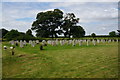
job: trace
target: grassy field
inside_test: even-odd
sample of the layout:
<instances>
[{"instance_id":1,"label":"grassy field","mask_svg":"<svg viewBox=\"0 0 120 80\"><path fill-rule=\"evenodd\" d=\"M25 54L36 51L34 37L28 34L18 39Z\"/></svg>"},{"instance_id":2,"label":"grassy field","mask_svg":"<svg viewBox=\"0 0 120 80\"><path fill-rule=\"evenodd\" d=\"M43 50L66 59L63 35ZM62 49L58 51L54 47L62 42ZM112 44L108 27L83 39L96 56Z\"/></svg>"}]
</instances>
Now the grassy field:
<instances>
[{"instance_id":1,"label":"grassy field","mask_svg":"<svg viewBox=\"0 0 120 80\"><path fill-rule=\"evenodd\" d=\"M15 49L15 55L13 56L12 57L10 49L4 50L2 51L3 63L2 61L3 67L2 71L3 70L2 74L3 78L117 78L118 76L118 44L117 42L113 42L109 43L105 42L107 43L100 43L95 46L94 47L91 43L88 47L84 42L84 44L83 46L75 45L77 46L67 45L63 46L57 45L59 46L53 46L49 45L43 48L45 49L42 51L39 50L39 45L36 45L33 49L29 44L23 48L17 47ZM3 42L3 45L1 46L7 45L5 46L9 46L11 45L7 42Z\"/></svg>"}]
</instances>

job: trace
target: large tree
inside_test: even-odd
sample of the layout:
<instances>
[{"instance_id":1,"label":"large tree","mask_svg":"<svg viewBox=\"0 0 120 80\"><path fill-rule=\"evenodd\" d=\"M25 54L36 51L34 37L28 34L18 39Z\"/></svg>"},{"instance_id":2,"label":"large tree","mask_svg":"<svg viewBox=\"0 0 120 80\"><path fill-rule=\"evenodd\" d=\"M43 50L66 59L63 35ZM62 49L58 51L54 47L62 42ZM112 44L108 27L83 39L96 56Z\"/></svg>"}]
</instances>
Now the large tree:
<instances>
[{"instance_id":1,"label":"large tree","mask_svg":"<svg viewBox=\"0 0 120 80\"><path fill-rule=\"evenodd\" d=\"M56 37L57 35L58 30L57 32L56 29L61 26L63 16L63 12L62 11L58 9L55 9L52 11L41 12L37 14L36 21L33 22L32 27L31 29L36 31L37 34L35 35L38 37Z\"/></svg>"},{"instance_id":2,"label":"large tree","mask_svg":"<svg viewBox=\"0 0 120 80\"><path fill-rule=\"evenodd\" d=\"M67 37L69 37L75 33L73 30L76 30L74 29L78 28L76 24L79 22L79 18L75 18L77 17L73 14L75 13L67 13L64 18L62 26L61 26L65 32L64 31L64 36ZM75 35L74 34L74 36L75 36Z\"/></svg>"},{"instance_id":3,"label":"large tree","mask_svg":"<svg viewBox=\"0 0 120 80\"><path fill-rule=\"evenodd\" d=\"M109 36L114 37L116 36L116 32L115 31L111 31L110 33L109 31Z\"/></svg>"},{"instance_id":4,"label":"large tree","mask_svg":"<svg viewBox=\"0 0 120 80\"><path fill-rule=\"evenodd\" d=\"M94 37L97 35L94 33L92 33L91 36Z\"/></svg>"},{"instance_id":5,"label":"large tree","mask_svg":"<svg viewBox=\"0 0 120 80\"><path fill-rule=\"evenodd\" d=\"M0 30L0 38L3 38L9 31L3 28L1 29Z\"/></svg>"},{"instance_id":6,"label":"large tree","mask_svg":"<svg viewBox=\"0 0 120 80\"><path fill-rule=\"evenodd\" d=\"M73 38L77 38L82 37L86 34L85 33L84 29L80 26L73 26L75 27L71 28L71 31Z\"/></svg>"},{"instance_id":7,"label":"large tree","mask_svg":"<svg viewBox=\"0 0 120 80\"><path fill-rule=\"evenodd\" d=\"M62 33L63 33L65 37L69 37L70 39L70 36L77 37L81 37L85 35L85 33L84 29L80 26L77 25L78 21L79 23L79 18L75 18L77 17L73 14L75 13L68 13L64 15L66 16L63 16L63 12L62 11L58 9L55 9L52 11L41 12L37 14L36 21L33 22L32 27L31 29L35 31L37 33L36 36L39 37L53 37L51 38L56 37L58 37L58 33L60 35Z\"/></svg>"}]
</instances>

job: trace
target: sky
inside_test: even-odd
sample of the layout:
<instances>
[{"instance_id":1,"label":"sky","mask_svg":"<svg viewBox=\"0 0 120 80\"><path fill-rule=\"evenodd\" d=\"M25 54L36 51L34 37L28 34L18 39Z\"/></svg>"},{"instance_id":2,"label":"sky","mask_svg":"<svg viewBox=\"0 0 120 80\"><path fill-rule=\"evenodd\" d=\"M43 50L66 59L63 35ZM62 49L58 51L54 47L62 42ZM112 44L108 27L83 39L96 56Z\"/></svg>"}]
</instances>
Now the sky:
<instances>
[{"instance_id":1,"label":"sky","mask_svg":"<svg viewBox=\"0 0 120 80\"><path fill-rule=\"evenodd\" d=\"M98 35L104 35L109 34L109 32L118 30L118 0L114 0L114 3L113 0L109 0L109 3L108 0L101 0L101 2L98 1L98 0L94 2L95 1L91 2L87 0L85 1L87 2L80 2L77 0L71 0L71 2L68 2L68 0L65 1L61 0L60 1L56 0L52 0L52 2L48 2L44 0L44 2L39 0L36 0L36 2L33 2L33 0L29 0L29 2L26 0L26 2L22 0L11 0L11 2L8 0L4 0L4 2L2 2L2 13L0 13L0 18L2 18L2 20L0 20L2 23L2 28L4 28L8 30L15 29L16 29L21 32L25 32L33 26L31 26L34 20L35 21L36 19L36 15L40 12L56 9L56 8L61 10L65 13L74 13L78 19L79 18L80 18L79 25L83 27L85 29L86 35L90 35L91 33L95 33ZM34 31L33 34L35 34Z\"/></svg>"}]
</instances>

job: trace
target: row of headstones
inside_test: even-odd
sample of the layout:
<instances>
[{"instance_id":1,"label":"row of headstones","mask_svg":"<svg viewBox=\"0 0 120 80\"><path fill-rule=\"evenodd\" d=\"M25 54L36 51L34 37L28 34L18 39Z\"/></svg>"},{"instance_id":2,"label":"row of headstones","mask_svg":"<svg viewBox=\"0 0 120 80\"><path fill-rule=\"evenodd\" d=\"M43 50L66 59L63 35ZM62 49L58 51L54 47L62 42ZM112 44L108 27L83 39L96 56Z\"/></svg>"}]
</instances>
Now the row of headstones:
<instances>
[{"instance_id":1,"label":"row of headstones","mask_svg":"<svg viewBox=\"0 0 120 80\"><path fill-rule=\"evenodd\" d=\"M103 42L101 43L109 42L107 43L113 42L117 42L120 40L116 39L111 40L113 39L88 39L82 40L78 39L80 40L75 39L71 40L61 40L55 39L57 40L47 40L49 41L42 40L42 45L44 46L48 44L52 45L53 46L61 44L60 45L62 46L66 44L69 45L73 44L71 45L75 46L76 44L80 44L78 45L82 46L82 43L86 42L87 43L87 47L90 43L91 42L92 42L94 46L95 45L98 43ZM13 41L13 40L9 42L11 45L14 45L18 46L18 43L21 48L27 45L27 42L24 40L23 42L22 40L18 41ZM33 40L29 40L28 44L29 44L33 47L35 47L35 45L40 43L39 40L35 40L31 41Z\"/></svg>"},{"instance_id":2,"label":"row of headstones","mask_svg":"<svg viewBox=\"0 0 120 80\"><path fill-rule=\"evenodd\" d=\"M94 40L96 39L89 40L91 39L81 40L74 40L76 39L72 40L59 40L55 39L57 40L48 40L47 43L53 46L60 44L61 46L65 44L70 45L71 43L74 47L76 44L80 44L78 45L82 46L82 43L86 42L87 43L87 47L90 43L91 42L94 44L92 45L96 45L98 43L103 42L101 43L109 42L107 43L114 42L118 42L119 40L118 39L114 40L110 39L106 40L107 39L100 39Z\"/></svg>"},{"instance_id":3,"label":"row of headstones","mask_svg":"<svg viewBox=\"0 0 120 80\"><path fill-rule=\"evenodd\" d=\"M22 48L27 45L27 41L23 40L25 41L19 40L21 41L15 41L13 40L9 42L10 44L14 46L15 45L16 46L20 46ZM28 43L33 47L35 47L36 44L39 44L39 40L34 41L30 40L29 41Z\"/></svg>"},{"instance_id":4,"label":"row of headstones","mask_svg":"<svg viewBox=\"0 0 120 80\"><path fill-rule=\"evenodd\" d=\"M72 45L71 44L74 46L77 44L79 44L81 47L83 42L87 42L87 45L89 45L90 40L77 40L73 39L75 40L59 40L61 41L55 40L48 40L47 43L53 46L55 46L59 44L62 46L66 44L68 45ZM92 41L94 45L96 45L96 41L94 40Z\"/></svg>"}]
</instances>

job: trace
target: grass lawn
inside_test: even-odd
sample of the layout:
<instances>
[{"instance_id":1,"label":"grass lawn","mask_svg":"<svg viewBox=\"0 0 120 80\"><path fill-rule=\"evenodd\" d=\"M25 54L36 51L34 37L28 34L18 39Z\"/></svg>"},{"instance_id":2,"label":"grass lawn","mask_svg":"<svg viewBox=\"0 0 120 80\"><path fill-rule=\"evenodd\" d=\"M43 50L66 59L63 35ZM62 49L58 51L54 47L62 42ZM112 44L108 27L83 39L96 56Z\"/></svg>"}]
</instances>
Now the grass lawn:
<instances>
[{"instance_id":1,"label":"grass lawn","mask_svg":"<svg viewBox=\"0 0 120 80\"><path fill-rule=\"evenodd\" d=\"M4 78L117 78L118 76L118 44L117 42L113 42L109 43L105 42L107 43L99 43L98 45L94 46L91 44L88 46L87 47L85 42L83 46L75 45L77 46L67 45L63 46L57 45L59 46L53 46L49 45L43 48L45 49L42 51L39 50L39 44L34 47L31 47L29 44L23 48L17 47L15 49L15 55L13 56L12 57L10 49L4 50L2 50L2 54L3 60L2 64L3 66L2 71L3 69L2 76ZM4 44L1 46L7 45L5 46L9 46L11 45L7 42L3 42L2 44Z\"/></svg>"}]
</instances>

